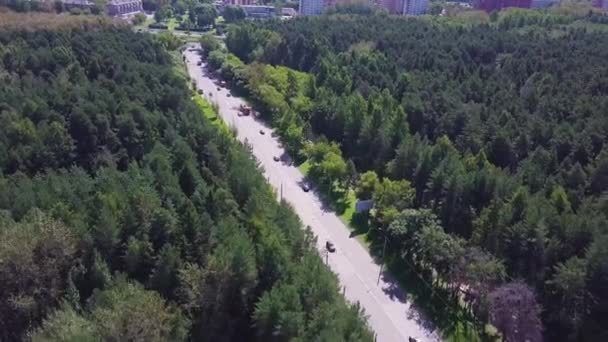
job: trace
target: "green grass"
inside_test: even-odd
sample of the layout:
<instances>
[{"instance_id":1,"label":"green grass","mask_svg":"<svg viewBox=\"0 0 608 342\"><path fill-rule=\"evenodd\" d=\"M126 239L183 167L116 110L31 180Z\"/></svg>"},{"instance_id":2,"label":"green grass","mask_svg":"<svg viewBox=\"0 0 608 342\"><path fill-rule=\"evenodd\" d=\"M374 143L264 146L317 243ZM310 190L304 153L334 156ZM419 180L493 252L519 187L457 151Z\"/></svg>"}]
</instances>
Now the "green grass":
<instances>
[{"instance_id":1,"label":"green grass","mask_svg":"<svg viewBox=\"0 0 608 342\"><path fill-rule=\"evenodd\" d=\"M231 131L224 121L220 118L210 103L204 99L201 95L197 94L193 94L193 99L198 106L201 110L204 116L214 125L219 128L222 132L230 135Z\"/></svg>"},{"instance_id":2,"label":"green grass","mask_svg":"<svg viewBox=\"0 0 608 342\"><path fill-rule=\"evenodd\" d=\"M173 62L173 67L175 74L181 78L185 81L188 81L189 79L185 65L183 61L182 56L179 51L170 51L170 54L172 58Z\"/></svg>"},{"instance_id":3,"label":"green grass","mask_svg":"<svg viewBox=\"0 0 608 342\"><path fill-rule=\"evenodd\" d=\"M232 133L230 129L222 119L218 117L216 110L213 107L204 97L192 90L190 80L182 56L179 51L171 51L170 54L173 60L173 66L175 74L186 82L188 82L188 86L191 90L193 100L197 105L205 117L214 125L219 128L221 132L228 134Z\"/></svg>"}]
</instances>

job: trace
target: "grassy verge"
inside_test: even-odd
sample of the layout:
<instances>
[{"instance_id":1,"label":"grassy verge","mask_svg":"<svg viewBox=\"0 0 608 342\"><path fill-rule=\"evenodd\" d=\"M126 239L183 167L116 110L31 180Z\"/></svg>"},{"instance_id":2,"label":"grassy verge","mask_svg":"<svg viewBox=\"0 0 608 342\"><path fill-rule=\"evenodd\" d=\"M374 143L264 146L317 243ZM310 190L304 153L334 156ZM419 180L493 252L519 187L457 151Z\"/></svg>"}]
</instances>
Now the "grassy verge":
<instances>
[{"instance_id":1,"label":"grassy verge","mask_svg":"<svg viewBox=\"0 0 608 342\"><path fill-rule=\"evenodd\" d=\"M191 91L193 100L197 105L203 114L211 123L219 128L222 132L230 135L231 131L224 121L219 118L216 109L201 95L193 91ZM170 51L173 61L173 66L175 74L186 82L191 90L190 77L187 72L186 66L179 51Z\"/></svg>"}]
</instances>

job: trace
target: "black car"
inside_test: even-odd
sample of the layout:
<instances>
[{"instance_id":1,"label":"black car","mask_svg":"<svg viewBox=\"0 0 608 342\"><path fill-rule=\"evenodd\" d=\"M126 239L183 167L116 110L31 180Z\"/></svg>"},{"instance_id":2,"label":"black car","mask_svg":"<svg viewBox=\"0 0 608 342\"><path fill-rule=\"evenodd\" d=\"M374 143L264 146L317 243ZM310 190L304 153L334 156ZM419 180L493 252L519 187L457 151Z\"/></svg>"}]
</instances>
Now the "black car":
<instances>
[{"instance_id":1,"label":"black car","mask_svg":"<svg viewBox=\"0 0 608 342\"><path fill-rule=\"evenodd\" d=\"M203 63L200 61L199 61L197 62L197 66L199 66Z\"/></svg>"},{"instance_id":2,"label":"black car","mask_svg":"<svg viewBox=\"0 0 608 342\"><path fill-rule=\"evenodd\" d=\"M326 241L326 248L328 252L333 253L337 250L336 249L334 245L331 241L327 240L329 241Z\"/></svg>"},{"instance_id":3,"label":"black car","mask_svg":"<svg viewBox=\"0 0 608 342\"><path fill-rule=\"evenodd\" d=\"M274 156L273 159L276 163L277 162L281 159L277 156Z\"/></svg>"},{"instance_id":4,"label":"black car","mask_svg":"<svg viewBox=\"0 0 608 342\"><path fill-rule=\"evenodd\" d=\"M303 183L301 186L301 187L304 192L308 192L310 189L310 185L307 183Z\"/></svg>"},{"instance_id":5,"label":"black car","mask_svg":"<svg viewBox=\"0 0 608 342\"><path fill-rule=\"evenodd\" d=\"M265 131L264 130L260 130L259 132L261 135L265 135Z\"/></svg>"}]
</instances>

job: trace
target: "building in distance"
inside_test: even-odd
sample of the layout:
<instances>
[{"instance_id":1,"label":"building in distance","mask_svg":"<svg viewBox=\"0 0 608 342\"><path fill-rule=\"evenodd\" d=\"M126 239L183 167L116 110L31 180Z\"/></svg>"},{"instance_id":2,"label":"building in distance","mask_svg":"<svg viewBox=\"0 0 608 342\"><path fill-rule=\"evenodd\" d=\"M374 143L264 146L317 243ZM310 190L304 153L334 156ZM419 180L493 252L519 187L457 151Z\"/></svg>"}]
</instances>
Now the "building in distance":
<instances>
[{"instance_id":1,"label":"building in distance","mask_svg":"<svg viewBox=\"0 0 608 342\"><path fill-rule=\"evenodd\" d=\"M109 15L114 16L129 16L143 11L142 0L112 0L107 3L107 10Z\"/></svg>"}]
</instances>

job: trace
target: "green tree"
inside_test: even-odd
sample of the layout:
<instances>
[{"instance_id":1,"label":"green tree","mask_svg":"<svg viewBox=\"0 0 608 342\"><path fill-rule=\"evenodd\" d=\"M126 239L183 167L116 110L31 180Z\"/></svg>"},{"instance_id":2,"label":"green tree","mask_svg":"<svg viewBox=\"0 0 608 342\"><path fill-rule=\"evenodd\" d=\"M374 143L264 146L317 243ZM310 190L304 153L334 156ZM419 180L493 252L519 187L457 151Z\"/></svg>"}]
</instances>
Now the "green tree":
<instances>
[{"instance_id":1,"label":"green tree","mask_svg":"<svg viewBox=\"0 0 608 342\"><path fill-rule=\"evenodd\" d=\"M0 315L0 336L7 340L18 340L32 322L39 323L42 318L60 303L67 285L67 275L69 271L76 263L77 237L73 231L64 224L55 220L38 210L32 210L19 224L9 219L2 220L0 227L0 286L3 290L0 294L0 303L3 309Z\"/></svg>"},{"instance_id":2,"label":"green tree","mask_svg":"<svg viewBox=\"0 0 608 342\"><path fill-rule=\"evenodd\" d=\"M222 15L226 22L231 23L232 23L245 19L246 15L246 13L242 7L229 5L225 7L223 12Z\"/></svg>"},{"instance_id":3,"label":"green tree","mask_svg":"<svg viewBox=\"0 0 608 342\"><path fill-rule=\"evenodd\" d=\"M215 20L217 16L217 12L214 6L210 4L202 4L195 7L194 11L196 16L196 21L197 26L202 28L215 25Z\"/></svg>"}]
</instances>

